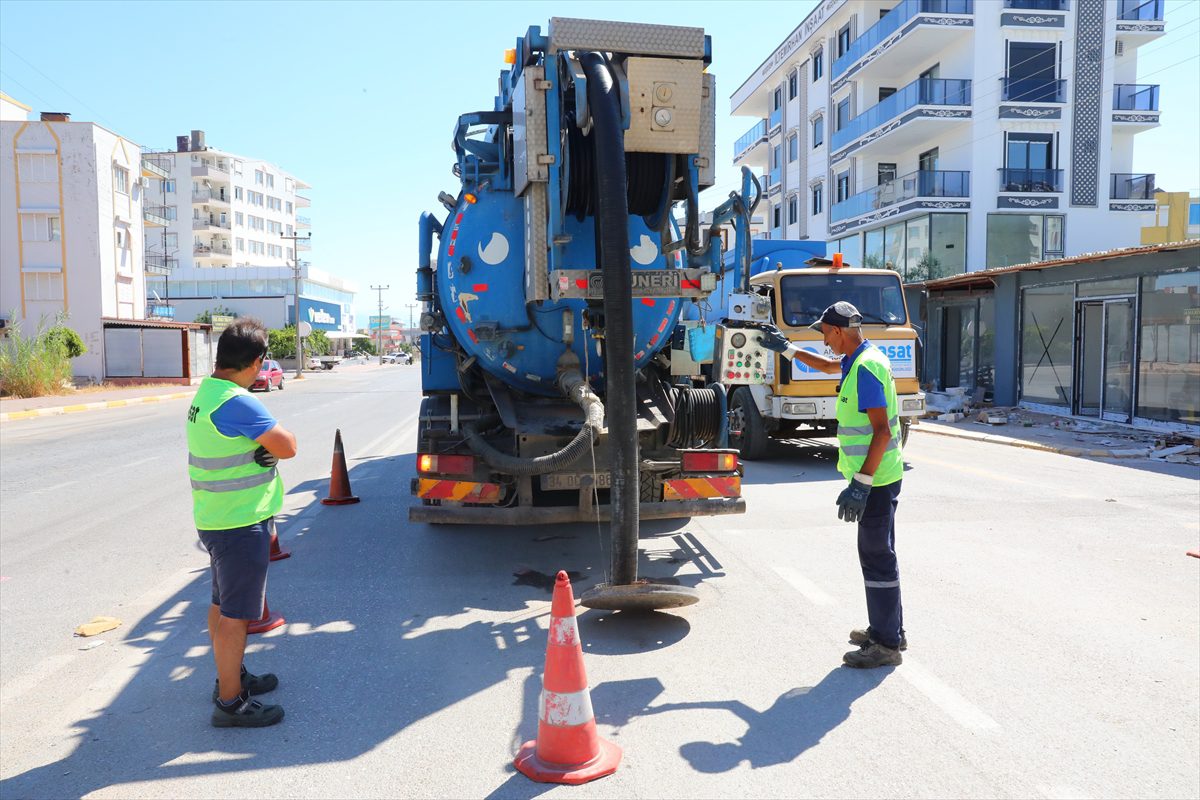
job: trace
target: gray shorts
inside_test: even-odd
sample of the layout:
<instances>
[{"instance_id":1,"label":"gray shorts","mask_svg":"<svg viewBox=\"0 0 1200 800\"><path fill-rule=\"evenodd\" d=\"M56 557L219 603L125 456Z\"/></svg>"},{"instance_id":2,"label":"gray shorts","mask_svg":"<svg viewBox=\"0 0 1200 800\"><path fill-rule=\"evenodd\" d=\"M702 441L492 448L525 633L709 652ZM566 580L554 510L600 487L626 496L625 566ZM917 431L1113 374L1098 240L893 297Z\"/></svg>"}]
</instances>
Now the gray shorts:
<instances>
[{"instance_id":1,"label":"gray shorts","mask_svg":"<svg viewBox=\"0 0 1200 800\"><path fill-rule=\"evenodd\" d=\"M212 603L220 607L221 616L242 620L257 620L262 618L266 594L266 585L273 518L269 518L245 527L222 530L198 530L199 538L210 556L212 571Z\"/></svg>"}]
</instances>

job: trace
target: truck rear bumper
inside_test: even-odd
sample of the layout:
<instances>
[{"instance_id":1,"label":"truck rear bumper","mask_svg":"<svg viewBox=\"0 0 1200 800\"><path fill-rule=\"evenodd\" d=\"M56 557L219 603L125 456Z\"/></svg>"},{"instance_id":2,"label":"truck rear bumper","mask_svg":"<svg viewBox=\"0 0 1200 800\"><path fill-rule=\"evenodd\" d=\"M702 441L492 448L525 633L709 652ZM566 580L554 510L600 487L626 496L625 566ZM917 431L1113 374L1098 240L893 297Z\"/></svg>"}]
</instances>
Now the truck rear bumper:
<instances>
[{"instance_id":1,"label":"truck rear bumper","mask_svg":"<svg viewBox=\"0 0 1200 800\"><path fill-rule=\"evenodd\" d=\"M590 522L598 518L603 521L610 521L610 505L585 507L569 506L499 508L492 506L413 505L409 510L409 521L439 524L515 525ZM744 498L726 498L640 503L640 519L667 519L744 513L746 508Z\"/></svg>"}]
</instances>

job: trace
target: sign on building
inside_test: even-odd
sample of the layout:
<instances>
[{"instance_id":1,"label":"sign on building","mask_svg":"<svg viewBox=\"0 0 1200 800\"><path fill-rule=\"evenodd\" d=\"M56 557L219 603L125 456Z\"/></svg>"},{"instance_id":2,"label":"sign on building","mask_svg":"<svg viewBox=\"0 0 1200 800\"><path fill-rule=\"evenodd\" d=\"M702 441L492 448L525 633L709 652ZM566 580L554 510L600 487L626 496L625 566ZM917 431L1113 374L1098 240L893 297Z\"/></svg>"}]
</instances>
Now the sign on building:
<instances>
[{"instance_id":1,"label":"sign on building","mask_svg":"<svg viewBox=\"0 0 1200 800\"><path fill-rule=\"evenodd\" d=\"M315 329L329 331L340 330L341 320L341 305L335 302L316 300L301 297L300 303L301 320L309 323Z\"/></svg>"},{"instance_id":2,"label":"sign on building","mask_svg":"<svg viewBox=\"0 0 1200 800\"><path fill-rule=\"evenodd\" d=\"M212 332L214 336L218 336L231 324L235 321L235 317L231 315L227 315L211 314Z\"/></svg>"},{"instance_id":3,"label":"sign on building","mask_svg":"<svg viewBox=\"0 0 1200 800\"><path fill-rule=\"evenodd\" d=\"M391 315L385 315L381 316L369 316L369 327L371 330L375 330L383 328L389 328L391 325Z\"/></svg>"}]
</instances>

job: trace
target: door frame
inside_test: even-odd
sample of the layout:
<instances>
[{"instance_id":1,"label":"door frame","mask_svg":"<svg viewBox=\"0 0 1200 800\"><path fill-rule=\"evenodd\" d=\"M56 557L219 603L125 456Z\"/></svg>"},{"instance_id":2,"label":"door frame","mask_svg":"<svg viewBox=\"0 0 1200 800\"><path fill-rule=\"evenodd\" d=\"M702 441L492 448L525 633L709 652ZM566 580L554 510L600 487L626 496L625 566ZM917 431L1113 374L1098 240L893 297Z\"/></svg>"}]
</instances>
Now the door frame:
<instances>
[{"instance_id":1,"label":"door frame","mask_svg":"<svg viewBox=\"0 0 1200 800\"><path fill-rule=\"evenodd\" d=\"M1077 293L1074 302L1074 352L1073 385L1071 410L1073 415L1090 417L1103 421L1131 423L1135 416L1138 381L1139 348L1140 292L1133 294L1079 297ZM1128 303L1130 315L1130 378L1129 405L1124 416L1107 411L1107 339L1109 320L1109 307L1119 303ZM1082 410L1084 387L1084 346L1083 313L1086 305L1099 305L1102 310L1099 344L1100 350L1100 393L1098 403L1098 415L1083 414Z\"/></svg>"}]
</instances>

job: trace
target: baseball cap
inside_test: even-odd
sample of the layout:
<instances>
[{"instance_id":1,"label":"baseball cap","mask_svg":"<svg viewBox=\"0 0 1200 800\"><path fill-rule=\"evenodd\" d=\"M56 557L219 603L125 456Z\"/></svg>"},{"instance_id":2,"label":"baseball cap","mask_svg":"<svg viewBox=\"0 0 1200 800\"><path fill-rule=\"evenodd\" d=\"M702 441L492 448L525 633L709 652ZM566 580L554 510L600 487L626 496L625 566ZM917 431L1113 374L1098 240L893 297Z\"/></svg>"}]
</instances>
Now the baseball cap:
<instances>
[{"instance_id":1,"label":"baseball cap","mask_svg":"<svg viewBox=\"0 0 1200 800\"><path fill-rule=\"evenodd\" d=\"M845 301L838 301L826 308L819 319L808 327L820 333L822 324L827 324L841 328L858 328L861 324L862 315L854 305Z\"/></svg>"}]
</instances>

